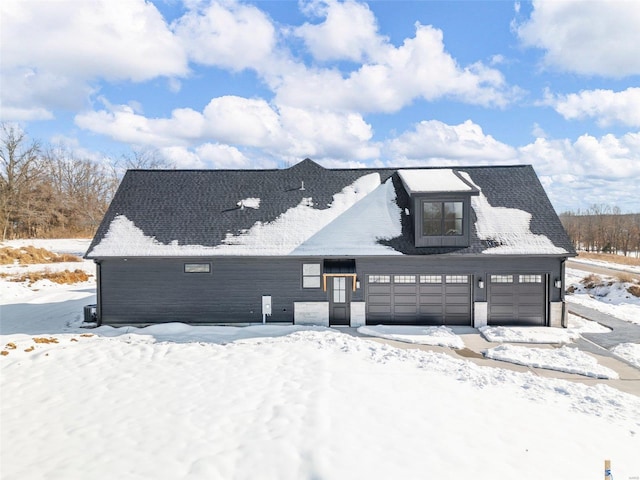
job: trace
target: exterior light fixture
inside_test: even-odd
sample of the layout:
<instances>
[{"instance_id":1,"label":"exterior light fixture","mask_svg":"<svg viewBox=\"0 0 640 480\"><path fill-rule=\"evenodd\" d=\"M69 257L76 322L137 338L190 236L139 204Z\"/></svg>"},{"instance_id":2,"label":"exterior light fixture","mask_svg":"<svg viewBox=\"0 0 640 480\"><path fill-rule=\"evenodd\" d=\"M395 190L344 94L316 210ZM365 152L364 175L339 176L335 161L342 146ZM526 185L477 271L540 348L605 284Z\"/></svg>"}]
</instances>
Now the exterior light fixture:
<instances>
[{"instance_id":1,"label":"exterior light fixture","mask_svg":"<svg viewBox=\"0 0 640 480\"><path fill-rule=\"evenodd\" d=\"M481 277L478 281L478 287L481 289L485 288L484 287L484 282L482 278Z\"/></svg>"},{"instance_id":2,"label":"exterior light fixture","mask_svg":"<svg viewBox=\"0 0 640 480\"><path fill-rule=\"evenodd\" d=\"M562 280L560 279L556 279L554 282L554 286L559 289L562 288Z\"/></svg>"}]
</instances>

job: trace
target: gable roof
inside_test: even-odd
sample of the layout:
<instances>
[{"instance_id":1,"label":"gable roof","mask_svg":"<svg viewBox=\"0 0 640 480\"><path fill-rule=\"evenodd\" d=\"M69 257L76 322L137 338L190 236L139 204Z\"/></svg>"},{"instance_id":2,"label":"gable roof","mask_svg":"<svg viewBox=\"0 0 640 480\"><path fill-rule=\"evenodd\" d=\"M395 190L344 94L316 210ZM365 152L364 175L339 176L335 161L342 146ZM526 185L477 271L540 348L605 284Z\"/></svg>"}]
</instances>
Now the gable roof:
<instances>
[{"instance_id":1,"label":"gable roof","mask_svg":"<svg viewBox=\"0 0 640 480\"><path fill-rule=\"evenodd\" d=\"M527 254L560 255L573 254L573 248L534 171L531 166L487 167L472 167L445 169L416 168L392 169L326 169L307 159L290 168L279 170L131 170L127 172L87 252L87 258L142 256L290 255L313 256L468 254ZM430 171L433 178L449 178L453 192L467 191L472 194L471 244L467 247L415 247L406 183L411 183L411 172L416 173L414 186L429 185Z\"/></svg>"}]
</instances>

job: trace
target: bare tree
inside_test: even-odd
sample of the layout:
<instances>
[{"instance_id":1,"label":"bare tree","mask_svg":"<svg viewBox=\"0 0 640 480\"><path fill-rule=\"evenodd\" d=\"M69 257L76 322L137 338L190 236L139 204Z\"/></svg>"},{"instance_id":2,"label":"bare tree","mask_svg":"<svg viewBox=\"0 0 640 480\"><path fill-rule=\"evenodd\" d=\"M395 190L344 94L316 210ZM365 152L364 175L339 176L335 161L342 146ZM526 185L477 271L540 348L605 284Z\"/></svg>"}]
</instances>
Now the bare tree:
<instances>
[{"instance_id":1,"label":"bare tree","mask_svg":"<svg viewBox=\"0 0 640 480\"><path fill-rule=\"evenodd\" d=\"M48 183L56 195L55 212L52 218L51 227L71 233L92 233L99 223L117 186L117 182L110 173L110 166L87 159L79 158L64 145L60 145L53 148L48 148L44 156L44 164Z\"/></svg>"},{"instance_id":2,"label":"bare tree","mask_svg":"<svg viewBox=\"0 0 640 480\"><path fill-rule=\"evenodd\" d=\"M627 255L633 251L638 257L640 249L640 214L623 214L619 208L605 205L594 205L584 212L565 212L559 216L576 249L581 250L611 253L620 253Z\"/></svg>"},{"instance_id":3,"label":"bare tree","mask_svg":"<svg viewBox=\"0 0 640 480\"><path fill-rule=\"evenodd\" d=\"M29 141L26 135L17 125L2 123L0 127L0 219L2 231L2 239L28 232L31 228L30 219L33 215L34 196L37 195L37 184L42 180L42 171L40 167L40 144L35 141Z\"/></svg>"}]
</instances>

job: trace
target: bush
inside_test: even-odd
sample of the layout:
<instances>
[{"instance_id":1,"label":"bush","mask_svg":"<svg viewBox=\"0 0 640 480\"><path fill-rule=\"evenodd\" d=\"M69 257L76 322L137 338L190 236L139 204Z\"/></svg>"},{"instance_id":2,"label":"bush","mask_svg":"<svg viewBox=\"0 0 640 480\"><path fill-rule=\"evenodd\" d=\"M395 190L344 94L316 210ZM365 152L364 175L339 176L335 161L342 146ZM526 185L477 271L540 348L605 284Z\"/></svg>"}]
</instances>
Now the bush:
<instances>
[{"instance_id":1,"label":"bush","mask_svg":"<svg viewBox=\"0 0 640 480\"><path fill-rule=\"evenodd\" d=\"M640 297L640 285L634 284L635 285L631 285L627 290L630 294L636 297Z\"/></svg>"},{"instance_id":2,"label":"bush","mask_svg":"<svg viewBox=\"0 0 640 480\"><path fill-rule=\"evenodd\" d=\"M10 278L10 281L17 282L28 282L30 286L40 280L49 280L55 283L62 284L74 284L88 281L91 275L88 274L82 270L77 269L72 272L68 270L57 272L51 272L46 270L34 272L29 272Z\"/></svg>"},{"instance_id":3,"label":"bush","mask_svg":"<svg viewBox=\"0 0 640 480\"><path fill-rule=\"evenodd\" d=\"M589 274L588 276L584 277L581 281L582 284L588 289L592 289L598 286L602 286L603 285L602 278L597 275L593 274Z\"/></svg>"},{"instance_id":4,"label":"bush","mask_svg":"<svg viewBox=\"0 0 640 480\"><path fill-rule=\"evenodd\" d=\"M43 248L38 248L31 246L27 246L22 248L17 248L5 247L0 250L0 264L6 265L15 263L16 261L20 264L43 264L50 263L73 262L80 262L83 260L75 255L65 254L57 254L49 251Z\"/></svg>"},{"instance_id":5,"label":"bush","mask_svg":"<svg viewBox=\"0 0 640 480\"><path fill-rule=\"evenodd\" d=\"M633 283L634 281L633 277L628 273L624 272L622 272L616 275L619 282L624 283Z\"/></svg>"}]
</instances>

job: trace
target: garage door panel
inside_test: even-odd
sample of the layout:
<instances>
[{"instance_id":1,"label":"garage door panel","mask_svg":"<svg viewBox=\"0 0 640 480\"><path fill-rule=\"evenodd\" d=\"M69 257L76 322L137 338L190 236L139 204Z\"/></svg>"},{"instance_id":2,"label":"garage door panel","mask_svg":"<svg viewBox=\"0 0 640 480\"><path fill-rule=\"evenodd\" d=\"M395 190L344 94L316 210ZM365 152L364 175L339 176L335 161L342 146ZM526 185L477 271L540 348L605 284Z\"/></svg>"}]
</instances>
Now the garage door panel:
<instances>
[{"instance_id":1,"label":"garage door panel","mask_svg":"<svg viewBox=\"0 0 640 480\"><path fill-rule=\"evenodd\" d=\"M466 326L470 325L470 322L467 314L464 315L447 317L447 325L462 325Z\"/></svg>"},{"instance_id":2,"label":"garage door panel","mask_svg":"<svg viewBox=\"0 0 640 480\"><path fill-rule=\"evenodd\" d=\"M452 315L467 315L468 313L468 306L466 305L453 305L447 304L445 308L445 312L447 316L451 314Z\"/></svg>"},{"instance_id":3,"label":"garage door panel","mask_svg":"<svg viewBox=\"0 0 640 480\"><path fill-rule=\"evenodd\" d=\"M469 295L467 294L463 294L455 293L457 294L450 295L446 295L446 303L449 304L461 304L468 305L469 301Z\"/></svg>"},{"instance_id":4,"label":"garage door panel","mask_svg":"<svg viewBox=\"0 0 640 480\"><path fill-rule=\"evenodd\" d=\"M507 306L512 307L514 303L514 296L508 295L510 296L502 295L492 295L490 298L490 302L492 306L506 305Z\"/></svg>"},{"instance_id":5,"label":"garage door panel","mask_svg":"<svg viewBox=\"0 0 640 480\"><path fill-rule=\"evenodd\" d=\"M400 303L409 303L416 304L416 296L414 295L399 294L395 294L394 296L395 302L393 302L397 304Z\"/></svg>"},{"instance_id":6,"label":"garage door panel","mask_svg":"<svg viewBox=\"0 0 640 480\"><path fill-rule=\"evenodd\" d=\"M384 314L389 315L391 312L391 306L389 305L371 305L369 308L369 313L374 314Z\"/></svg>"},{"instance_id":7,"label":"garage door panel","mask_svg":"<svg viewBox=\"0 0 640 480\"><path fill-rule=\"evenodd\" d=\"M368 292L370 295L373 294L389 294L390 296L391 291L391 287L392 286L388 285L370 284L368 288Z\"/></svg>"},{"instance_id":8,"label":"garage door panel","mask_svg":"<svg viewBox=\"0 0 640 480\"><path fill-rule=\"evenodd\" d=\"M491 287L492 292L490 292L494 295L500 295L513 296L516 292L515 288L517 288L512 284L492 284Z\"/></svg>"},{"instance_id":9,"label":"garage door panel","mask_svg":"<svg viewBox=\"0 0 640 480\"><path fill-rule=\"evenodd\" d=\"M432 315L430 316L436 315L441 316L444 312L443 306L441 304L439 305L429 305L421 304L419 307L419 311L421 314Z\"/></svg>"},{"instance_id":10,"label":"garage door panel","mask_svg":"<svg viewBox=\"0 0 640 480\"><path fill-rule=\"evenodd\" d=\"M546 324L546 307L545 282L529 283L520 283L520 279L535 277L544 279L544 276L539 274L534 275L528 274L497 274L496 281L510 276L513 282L505 283L497 283L492 281L494 276L490 276L488 295L488 325L537 325L542 326Z\"/></svg>"},{"instance_id":11,"label":"garage door panel","mask_svg":"<svg viewBox=\"0 0 640 480\"><path fill-rule=\"evenodd\" d=\"M513 316L514 312L514 308L513 305L509 304L510 305L494 305L492 309L491 308L491 313L495 315L509 315Z\"/></svg>"},{"instance_id":12,"label":"garage door panel","mask_svg":"<svg viewBox=\"0 0 640 480\"><path fill-rule=\"evenodd\" d=\"M519 314L524 315L535 315L540 316L541 311L540 305L521 305L523 304L519 305Z\"/></svg>"},{"instance_id":13,"label":"garage door panel","mask_svg":"<svg viewBox=\"0 0 640 480\"><path fill-rule=\"evenodd\" d=\"M421 295L431 295L441 297L443 292L443 287L442 285L430 284L426 285L422 284L424 285L420 285L419 290Z\"/></svg>"},{"instance_id":14,"label":"garage door panel","mask_svg":"<svg viewBox=\"0 0 640 480\"><path fill-rule=\"evenodd\" d=\"M417 286L413 285L409 285L404 284L400 285L394 285L393 290L394 294L397 295L408 294L413 295L415 296L417 292Z\"/></svg>"},{"instance_id":15,"label":"garage door panel","mask_svg":"<svg viewBox=\"0 0 640 480\"><path fill-rule=\"evenodd\" d=\"M469 291L469 287L468 284L459 284L451 285L453 284L448 284L445 288L445 292L447 296L452 295L457 295L455 294L468 296Z\"/></svg>"},{"instance_id":16,"label":"garage door panel","mask_svg":"<svg viewBox=\"0 0 640 480\"><path fill-rule=\"evenodd\" d=\"M417 306L415 305L395 305L394 308L394 313L399 314L416 314L417 312Z\"/></svg>"},{"instance_id":17,"label":"garage door panel","mask_svg":"<svg viewBox=\"0 0 640 480\"><path fill-rule=\"evenodd\" d=\"M367 320L380 323L440 325L444 324L471 325L471 283L468 276L460 275L449 278L452 283L445 283L447 276L438 274L411 275L393 274L391 283L382 285L375 283L368 285L366 301ZM416 278L414 283L401 283L412 277ZM463 283L453 283L462 279L467 281ZM386 304L388 311L382 309ZM437 283L431 283L435 278Z\"/></svg>"},{"instance_id":18,"label":"garage door panel","mask_svg":"<svg viewBox=\"0 0 640 480\"><path fill-rule=\"evenodd\" d=\"M374 304L387 304L387 305L391 303L391 296L389 295L370 295L368 298L369 303Z\"/></svg>"}]
</instances>

